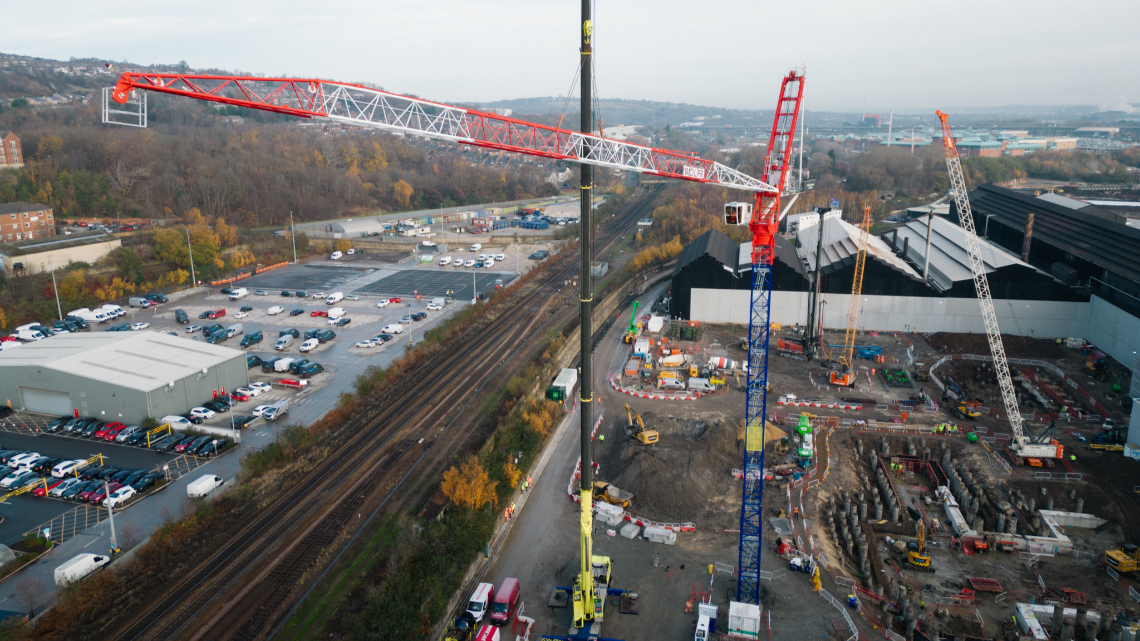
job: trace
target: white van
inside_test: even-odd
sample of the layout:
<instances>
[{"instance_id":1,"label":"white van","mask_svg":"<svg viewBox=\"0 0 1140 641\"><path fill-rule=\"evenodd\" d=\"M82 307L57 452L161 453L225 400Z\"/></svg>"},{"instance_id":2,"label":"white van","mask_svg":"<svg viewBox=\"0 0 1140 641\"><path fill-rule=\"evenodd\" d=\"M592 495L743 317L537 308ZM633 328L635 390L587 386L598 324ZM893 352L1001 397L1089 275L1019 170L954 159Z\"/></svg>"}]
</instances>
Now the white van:
<instances>
[{"instance_id":1,"label":"white van","mask_svg":"<svg viewBox=\"0 0 1140 641\"><path fill-rule=\"evenodd\" d=\"M495 255L494 257L496 261L504 261L506 258L505 254L500 253Z\"/></svg>"},{"instance_id":2,"label":"white van","mask_svg":"<svg viewBox=\"0 0 1140 641\"><path fill-rule=\"evenodd\" d=\"M466 613L475 623L479 623L483 619L491 605L494 589L493 583L480 583L476 587L473 593L470 597Z\"/></svg>"},{"instance_id":3,"label":"white van","mask_svg":"<svg viewBox=\"0 0 1140 641\"><path fill-rule=\"evenodd\" d=\"M344 316L346 312L345 308L339 307L334 307L328 311L328 319L333 320L338 319Z\"/></svg>"},{"instance_id":4,"label":"white van","mask_svg":"<svg viewBox=\"0 0 1140 641\"><path fill-rule=\"evenodd\" d=\"M233 301L239 300L246 297L249 293L248 289L244 288L239 288L231 291L230 296L230 300Z\"/></svg>"},{"instance_id":5,"label":"white van","mask_svg":"<svg viewBox=\"0 0 1140 641\"><path fill-rule=\"evenodd\" d=\"M481 253L477 256L477 260L481 261L485 261L488 259L488 255L486 254ZM492 261L493 259L493 254L492 256Z\"/></svg>"},{"instance_id":6,"label":"white van","mask_svg":"<svg viewBox=\"0 0 1140 641\"><path fill-rule=\"evenodd\" d=\"M286 334L286 335L279 337L275 344L275 351L284 351L288 349L294 341L294 337L290 334Z\"/></svg>"},{"instance_id":7,"label":"white van","mask_svg":"<svg viewBox=\"0 0 1140 641\"><path fill-rule=\"evenodd\" d=\"M268 421L273 421L287 414L289 409L289 404L287 400L283 400L274 404L264 411L262 415L262 418ZM303 383L308 381L302 381Z\"/></svg>"},{"instance_id":8,"label":"white van","mask_svg":"<svg viewBox=\"0 0 1140 641\"><path fill-rule=\"evenodd\" d=\"M105 304L98 311L103 311L113 318L125 316L127 312L120 306L115 304Z\"/></svg>"},{"instance_id":9,"label":"white van","mask_svg":"<svg viewBox=\"0 0 1140 641\"><path fill-rule=\"evenodd\" d=\"M188 419L182 416L174 415L168 415L158 420L159 424L169 424L171 428L176 430L189 429L194 426Z\"/></svg>"},{"instance_id":10,"label":"white van","mask_svg":"<svg viewBox=\"0 0 1140 641\"><path fill-rule=\"evenodd\" d=\"M391 334L399 334L403 333L404 329L403 325L399 324L390 324L383 327L381 331L382 333Z\"/></svg>"},{"instance_id":11,"label":"white van","mask_svg":"<svg viewBox=\"0 0 1140 641\"><path fill-rule=\"evenodd\" d=\"M326 305L333 305L340 301L344 299L344 294L341 292L334 292L327 297L326 301Z\"/></svg>"},{"instance_id":12,"label":"white van","mask_svg":"<svg viewBox=\"0 0 1140 641\"><path fill-rule=\"evenodd\" d=\"M107 323L112 317L103 310L92 310L88 308L80 308L68 313L67 316L74 316L90 323Z\"/></svg>"},{"instance_id":13,"label":"white van","mask_svg":"<svg viewBox=\"0 0 1140 641\"><path fill-rule=\"evenodd\" d=\"M274 372L288 372L290 365L297 359L291 358L282 358L274 363ZM289 338L293 338L291 336L287 335Z\"/></svg>"},{"instance_id":14,"label":"white van","mask_svg":"<svg viewBox=\"0 0 1140 641\"><path fill-rule=\"evenodd\" d=\"M715 386L711 384L709 380L704 378L688 378L688 389L703 392L712 392L716 390Z\"/></svg>"},{"instance_id":15,"label":"white van","mask_svg":"<svg viewBox=\"0 0 1140 641\"><path fill-rule=\"evenodd\" d=\"M473 243L470 247L469 251L472 252L478 252L482 247L481 243Z\"/></svg>"},{"instance_id":16,"label":"white van","mask_svg":"<svg viewBox=\"0 0 1140 641\"><path fill-rule=\"evenodd\" d=\"M343 257L343 253L340 251L334 251L330 257L331 260L338 260Z\"/></svg>"},{"instance_id":17,"label":"white van","mask_svg":"<svg viewBox=\"0 0 1140 641\"><path fill-rule=\"evenodd\" d=\"M311 338L306 340L300 345L299 350L302 353L306 353L310 351L320 345L319 339L315 338Z\"/></svg>"},{"instance_id":18,"label":"white van","mask_svg":"<svg viewBox=\"0 0 1140 641\"><path fill-rule=\"evenodd\" d=\"M63 588L86 577L109 563L111 559L109 556L84 553L74 557L57 567L54 571L54 579L57 586Z\"/></svg>"},{"instance_id":19,"label":"white van","mask_svg":"<svg viewBox=\"0 0 1140 641\"><path fill-rule=\"evenodd\" d=\"M232 325L227 328L227 337L232 338L241 334L244 333L244 327L242 323L238 323Z\"/></svg>"},{"instance_id":20,"label":"white van","mask_svg":"<svg viewBox=\"0 0 1140 641\"><path fill-rule=\"evenodd\" d=\"M439 261L439 265L442 266L446 266L450 264L452 260L450 256L443 256Z\"/></svg>"},{"instance_id":21,"label":"white van","mask_svg":"<svg viewBox=\"0 0 1140 641\"><path fill-rule=\"evenodd\" d=\"M12 336L22 342L32 342L42 340L46 337L39 331L32 329L25 329L13 333Z\"/></svg>"},{"instance_id":22,"label":"white van","mask_svg":"<svg viewBox=\"0 0 1140 641\"><path fill-rule=\"evenodd\" d=\"M224 478L213 475L205 475L190 483L187 487L187 493L188 497L193 498L203 497L224 484Z\"/></svg>"}]
</instances>

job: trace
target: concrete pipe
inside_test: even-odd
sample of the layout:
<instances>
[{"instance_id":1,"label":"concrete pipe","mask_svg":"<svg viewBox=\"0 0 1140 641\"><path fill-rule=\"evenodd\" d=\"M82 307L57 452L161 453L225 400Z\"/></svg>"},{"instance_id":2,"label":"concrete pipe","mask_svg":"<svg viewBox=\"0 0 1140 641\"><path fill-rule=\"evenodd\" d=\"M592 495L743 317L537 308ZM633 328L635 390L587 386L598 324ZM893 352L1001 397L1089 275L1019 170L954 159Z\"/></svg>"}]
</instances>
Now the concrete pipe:
<instances>
[{"instance_id":1,"label":"concrete pipe","mask_svg":"<svg viewBox=\"0 0 1140 641\"><path fill-rule=\"evenodd\" d=\"M1075 489L1069 489L1068 492L1068 496L1070 499L1074 499L1076 497L1076 493Z\"/></svg>"},{"instance_id":2,"label":"concrete pipe","mask_svg":"<svg viewBox=\"0 0 1140 641\"><path fill-rule=\"evenodd\" d=\"M874 504L874 520L878 521L882 520L882 516L883 510L882 503L876 500Z\"/></svg>"},{"instance_id":3,"label":"concrete pipe","mask_svg":"<svg viewBox=\"0 0 1140 641\"><path fill-rule=\"evenodd\" d=\"M1086 621L1084 628L1084 641L1096 641L1096 637L1098 629L1097 623L1093 621Z\"/></svg>"},{"instance_id":4,"label":"concrete pipe","mask_svg":"<svg viewBox=\"0 0 1140 641\"><path fill-rule=\"evenodd\" d=\"M1049 512L1053 510L1053 498L1051 497L1047 499L1046 504L1046 508Z\"/></svg>"},{"instance_id":5,"label":"concrete pipe","mask_svg":"<svg viewBox=\"0 0 1140 641\"><path fill-rule=\"evenodd\" d=\"M1085 499L1081 498L1077 500L1076 507L1075 511L1079 513L1083 513L1084 500Z\"/></svg>"},{"instance_id":6,"label":"concrete pipe","mask_svg":"<svg viewBox=\"0 0 1140 641\"><path fill-rule=\"evenodd\" d=\"M999 513L997 519L997 526L996 530L999 532L1005 532L1005 523L1006 521L1004 513Z\"/></svg>"},{"instance_id":7,"label":"concrete pipe","mask_svg":"<svg viewBox=\"0 0 1140 641\"><path fill-rule=\"evenodd\" d=\"M1016 523L1015 519L1011 518L1006 523L1006 528L1005 532L1008 534L1016 534Z\"/></svg>"},{"instance_id":8,"label":"concrete pipe","mask_svg":"<svg viewBox=\"0 0 1140 641\"><path fill-rule=\"evenodd\" d=\"M861 502L859 510L859 516L860 520L866 520L867 516L867 505L865 502Z\"/></svg>"},{"instance_id":9,"label":"concrete pipe","mask_svg":"<svg viewBox=\"0 0 1140 641\"><path fill-rule=\"evenodd\" d=\"M1060 631L1063 620L1063 606L1059 603L1055 603L1053 607L1051 628L1050 635L1051 638L1056 638Z\"/></svg>"},{"instance_id":10,"label":"concrete pipe","mask_svg":"<svg viewBox=\"0 0 1140 641\"><path fill-rule=\"evenodd\" d=\"M1039 492L1041 496L1046 496L1047 492L1047 488L1043 486L1039 487Z\"/></svg>"}]
</instances>

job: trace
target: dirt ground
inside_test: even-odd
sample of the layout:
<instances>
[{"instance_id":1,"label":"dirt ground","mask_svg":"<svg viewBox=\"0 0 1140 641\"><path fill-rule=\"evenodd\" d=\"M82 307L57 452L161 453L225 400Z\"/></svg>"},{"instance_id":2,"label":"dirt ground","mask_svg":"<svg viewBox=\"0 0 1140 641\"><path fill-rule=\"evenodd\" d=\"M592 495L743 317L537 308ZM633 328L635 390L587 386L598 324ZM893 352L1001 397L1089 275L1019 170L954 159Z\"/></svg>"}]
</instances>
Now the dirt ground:
<instances>
[{"instance_id":1,"label":"dirt ground","mask_svg":"<svg viewBox=\"0 0 1140 641\"><path fill-rule=\"evenodd\" d=\"M1012 475L980 445L959 438L915 434L908 437L855 432L849 427L835 428L828 437L833 458L826 481L802 494L805 520L792 518L796 531L831 563L822 586L843 600L851 580L896 602L900 587L908 599L927 605L927 624L947 635L992 639L1001 636L1015 600L1054 598L1061 587L1082 592L1090 604L1125 606L1128 586L1110 580L1096 562L1105 549L1140 540L1140 497L1132 488L1140 483L1140 463L1117 454L1089 451L1078 435L1090 440L1100 424L1075 421L1059 425L1054 434L1076 460L1070 464L1081 480L1039 480L1022 467ZM658 521L693 521L699 533L685 538L686 556L736 565L741 485L730 472L741 467L742 452L736 429L744 414L744 395L731 377L726 391L691 402L647 400L606 391L608 439L595 445L600 477L635 495L629 512ZM933 495L926 477L902 476L894 485L903 507L898 524L858 526L874 545L869 553L875 577L863 575L857 555L847 555L843 538L832 538L844 497L870 499L875 489L866 454L886 442L892 453L907 453L908 444L938 460L945 445L955 466L986 487L992 501L1022 502L1017 525L1024 531L1032 531L1028 500L1038 509L1073 511L1078 507L1109 522L1097 531L1068 528L1078 554L1052 557L999 552L970 556L955 548L941 506L926 501ZM768 416L788 425L806 410L821 418L902 423L900 403L922 391L935 396L941 410L932 414L910 410L905 424L916 426L950 422L988 434L1009 434L1008 422L988 415L967 423L953 418L933 382L915 382L913 387L887 387L881 368L912 368L915 361L930 365L947 353L985 354L988 348L984 335L940 335L862 334L857 344L882 346L885 362L856 360L856 388L831 388L823 364L772 356ZM762 599L779 638L838 637L839 613L812 592L807 576L786 571L787 559L774 554L776 532L767 527L762 568L775 574ZM1012 357L1043 359L1061 368L1104 406L1119 425L1127 421L1125 406L1112 384L1128 389L1128 370L1114 363L1103 374L1087 371L1085 354L1050 341L1010 337L1005 346ZM952 377L972 397L1005 414L991 371L967 360L945 363L935 374ZM915 571L886 544L885 536L912 540L916 516L939 524L927 532L934 573ZM738 345L743 327L707 326L699 341L680 345L707 357L747 358ZM660 441L650 448L625 437L624 402L643 414L649 426L662 432ZM997 579L1006 595L997 602L993 593L978 592L972 607L933 603L970 588L969 577ZM892 411L777 406L776 399L787 394L826 404L854 398L867 405L896 405ZM889 625L902 632L898 612L863 598L867 619L855 618L860 627ZM766 483L764 504L770 518L789 508L789 487L783 481ZM716 601L731 599L736 577L717 575ZM987 530L997 527L997 509L983 506L977 516ZM1056 411L1023 394L1022 412ZM1047 424L1028 422L1025 428L1030 435L1046 428ZM823 343L842 343L842 336L827 332ZM782 463L769 451L768 467ZM1037 372L1059 391L1061 383ZM1087 410L1080 399L1073 399L1073 408ZM857 454L857 440L863 441L864 457ZM649 544L621 541L623 547Z\"/></svg>"}]
</instances>

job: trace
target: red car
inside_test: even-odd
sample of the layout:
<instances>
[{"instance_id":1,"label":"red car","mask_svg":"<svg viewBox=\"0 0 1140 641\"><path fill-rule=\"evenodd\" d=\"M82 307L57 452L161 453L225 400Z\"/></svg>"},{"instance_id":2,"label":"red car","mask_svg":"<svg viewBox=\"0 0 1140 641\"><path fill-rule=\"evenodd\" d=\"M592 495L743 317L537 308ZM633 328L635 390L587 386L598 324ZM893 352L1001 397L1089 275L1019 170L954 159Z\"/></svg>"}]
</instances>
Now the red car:
<instances>
[{"instance_id":1,"label":"red car","mask_svg":"<svg viewBox=\"0 0 1140 641\"><path fill-rule=\"evenodd\" d=\"M88 496L87 500L97 505L101 504L108 494L113 492L122 487L122 484L117 482L111 482L106 485L101 485L93 492Z\"/></svg>"},{"instance_id":2,"label":"red car","mask_svg":"<svg viewBox=\"0 0 1140 641\"><path fill-rule=\"evenodd\" d=\"M219 308L221 309L214 310L209 313L208 316L209 319L216 319L226 315L226 310L223 308Z\"/></svg>"},{"instance_id":3,"label":"red car","mask_svg":"<svg viewBox=\"0 0 1140 641\"><path fill-rule=\"evenodd\" d=\"M327 317L328 313L327 311L323 310L313 310L315 311L311 312L311 317Z\"/></svg>"},{"instance_id":4,"label":"red car","mask_svg":"<svg viewBox=\"0 0 1140 641\"><path fill-rule=\"evenodd\" d=\"M97 491L102 491L102 484L95 487L92 487L78 494L76 498L81 501L86 501L90 500L91 496Z\"/></svg>"},{"instance_id":5,"label":"red car","mask_svg":"<svg viewBox=\"0 0 1140 641\"><path fill-rule=\"evenodd\" d=\"M244 392L234 391L229 396L237 401L242 402L250 400L252 396Z\"/></svg>"},{"instance_id":6,"label":"red car","mask_svg":"<svg viewBox=\"0 0 1140 641\"><path fill-rule=\"evenodd\" d=\"M394 298L389 298L389 302L392 303L400 303L402 298L398 297L392 297Z\"/></svg>"},{"instance_id":7,"label":"red car","mask_svg":"<svg viewBox=\"0 0 1140 641\"><path fill-rule=\"evenodd\" d=\"M106 439L109 432L113 430L116 432L126 426L117 422L112 422L105 425L94 433L94 437L98 439Z\"/></svg>"},{"instance_id":8,"label":"red car","mask_svg":"<svg viewBox=\"0 0 1140 641\"><path fill-rule=\"evenodd\" d=\"M42 481L38 483L32 493L36 496L44 496L47 492L56 487L66 479L62 478L53 478L48 481L46 489Z\"/></svg>"}]
</instances>

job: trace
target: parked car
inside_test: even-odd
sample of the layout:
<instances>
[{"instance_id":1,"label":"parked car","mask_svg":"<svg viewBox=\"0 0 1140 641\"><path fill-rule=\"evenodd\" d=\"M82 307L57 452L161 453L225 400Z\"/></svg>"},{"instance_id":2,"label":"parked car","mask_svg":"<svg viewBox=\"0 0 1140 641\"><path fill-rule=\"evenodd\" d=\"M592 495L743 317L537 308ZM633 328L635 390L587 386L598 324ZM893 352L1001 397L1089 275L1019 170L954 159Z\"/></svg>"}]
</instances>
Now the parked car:
<instances>
[{"instance_id":1,"label":"parked car","mask_svg":"<svg viewBox=\"0 0 1140 641\"><path fill-rule=\"evenodd\" d=\"M397 324L390 324L382 327L382 332L386 334L399 334L403 333L404 329L403 325Z\"/></svg>"},{"instance_id":2,"label":"parked car","mask_svg":"<svg viewBox=\"0 0 1140 641\"><path fill-rule=\"evenodd\" d=\"M89 495L88 500L95 504L102 504L109 494L114 492L120 488L123 484L116 482L110 482L100 487L95 491Z\"/></svg>"},{"instance_id":3,"label":"parked car","mask_svg":"<svg viewBox=\"0 0 1140 641\"><path fill-rule=\"evenodd\" d=\"M75 419L69 416L63 416L55 419L45 428L48 431L58 431L68 422Z\"/></svg>"},{"instance_id":4,"label":"parked car","mask_svg":"<svg viewBox=\"0 0 1140 641\"><path fill-rule=\"evenodd\" d=\"M250 383L249 387L251 388L260 390L262 393L267 392L272 390L271 385L263 382L258 381L256 382Z\"/></svg>"},{"instance_id":5,"label":"parked car","mask_svg":"<svg viewBox=\"0 0 1140 641\"><path fill-rule=\"evenodd\" d=\"M412 321L418 322L424 320L428 316L426 312L421 311L421 312L412 313L411 317Z\"/></svg>"},{"instance_id":6,"label":"parked car","mask_svg":"<svg viewBox=\"0 0 1140 641\"><path fill-rule=\"evenodd\" d=\"M137 322L130 325L131 331L138 331L146 329L150 327L150 323L144 322Z\"/></svg>"},{"instance_id":7,"label":"parked car","mask_svg":"<svg viewBox=\"0 0 1140 641\"><path fill-rule=\"evenodd\" d=\"M203 406L207 409L218 413L222 413L230 411L230 405L224 401L224 397L220 397L217 399L204 403Z\"/></svg>"},{"instance_id":8,"label":"parked car","mask_svg":"<svg viewBox=\"0 0 1140 641\"><path fill-rule=\"evenodd\" d=\"M106 421L98 421L88 425L82 432L80 436L87 437L91 437L106 425Z\"/></svg>"},{"instance_id":9,"label":"parked car","mask_svg":"<svg viewBox=\"0 0 1140 641\"><path fill-rule=\"evenodd\" d=\"M187 412L179 417L188 421L193 424L200 424L204 422L204 418L200 416L196 416Z\"/></svg>"},{"instance_id":10,"label":"parked car","mask_svg":"<svg viewBox=\"0 0 1140 641\"><path fill-rule=\"evenodd\" d=\"M284 312L284 307L280 306L272 306L267 309L267 315L276 315Z\"/></svg>"},{"instance_id":11,"label":"parked car","mask_svg":"<svg viewBox=\"0 0 1140 641\"><path fill-rule=\"evenodd\" d=\"M104 437L105 440L113 442L123 430L127 429L127 426L121 423L116 423L112 429L108 430Z\"/></svg>"},{"instance_id":12,"label":"parked car","mask_svg":"<svg viewBox=\"0 0 1140 641\"><path fill-rule=\"evenodd\" d=\"M407 315L402 317L399 321L399 323L404 324L411 324L413 321L411 315Z\"/></svg>"},{"instance_id":13,"label":"parked car","mask_svg":"<svg viewBox=\"0 0 1140 641\"><path fill-rule=\"evenodd\" d=\"M141 432L145 434L145 433L140 426L135 425L133 426L128 426L119 431L116 436L114 441L121 443L126 442L133 435Z\"/></svg>"},{"instance_id":14,"label":"parked car","mask_svg":"<svg viewBox=\"0 0 1140 641\"><path fill-rule=\"evenodd\" d=\"M393 304L400 303L402 302L402 298L400 297L391 297L387 300Z\"/></svg>"},{"instance_id":15,"label":"parked car","mask_svg":"<svg viewBox=\"0 0 1140 641\"><path fill-rule=\"evenodd\" d=\"M59 494L59 497L68 500L81 500L80 497L83 493L88 492L96 487L101 482L92 480L81 480L77 483L73 484Z\"/></svg>"},{"instance_id":16,"label":"parked car","mask_svg":"<svg viewBox=\"0 0 1140 641\"><path fill-rule=\"evenodd\" d=\"M322 310L318 309L311 312L310 317L327 317L328 315L327 310Z\"/></svg>"},{"instance_id":17,"label":"parked car","mask_svg":"<svg viewBox=\"0 0 1140 641\"><path fill-rule=\"evenodd\" d=\"M212 441L219 440L213 436L203 436L193 441L184 448L183 452L192 455L198 455L202 448L208 444L212 444Z\"/></svg>"},{"instance_id":18,"label":"parked car","mask_svg":"<svg viewBox=\"0 0 1140 641\"><path fill-rule=\"evenodd\" d=\"M346 317L342 317L334 321L330 321L330 323L338 327L343 327L351 322L351 318Z\"/></svg>"},{"instance_id":19,"label":"parked car","mask_svg":"<svg viewBox=\"0 0 1140 641\"><path fill-rule=\"evenodd\" d=\"M300 332L295 328L287 328L279 332L279 337L289 335L296 339L300 338Z\"/></svg>"},{"instance_id":20,"label":"parked car","mask_svg":"<svg viewBox=\"0 0 1140 641\"><path fill-rule=\"evenodd\" d=\"M311 363L301 368L300 368L297 375L303 379L311 378L316 375L324 371L324 367L317 363Z\"/></svg>"},{"instance_id":21,"label":"parked car","mask_svg":"<svg viewBox=\"0 0 1140 641\"><path fill-rule=\"evenodd\" d=\"M286 290L284 290L279 294L283 297L292 297L293 295L292 293Z\"/></svg>"},{"instance_id":22,"label":"parked car","mask_svg":"<svg viewBox=\"0 0 1140 641\"><path fill-rule=\"evenodd\" d=\"M220 318L226 315L226 311L223 307L210 312L208 316L209 319L215 319Z\"/></svg>"},{"instance_id":23,"label":"parked car","mask_svg":"<svg viewBox=\"0 0 1140 641\"><path fill-rule=\"evenodd\" d=\"M95 438L101 438L105 439L108 433L122 427L126 427L121 423L115 422L110 422L99 428L94 434Z\"/></svg>"},{"instance_id":24,"label":"parked car","mask_svg":"<svg viewBox=\"0 0 1140 641\"><path fill-rule=\"evenodd\" d=\"M391 304L389 300L385 299L383 299L377 303L376 307L381 308L387 307L387 306Z\"/></svg>"},{"instance_id":25,"label":"parked car","mask_svg":"<svg viewBox=\"0 0 1140 641\"><path fill-rule=\"evenodd\" d=\"M255 290L254 294L257 296L264 296L268 295L268 291L261 289L257 289L259 290Z\"/></svg>"},{"instance_id":26,"label":"parked car","mask_svg":"<svg viewBox=\"0 0 1140 641\"><path fill-rule=\"evenodd\" d=\"M254 354L247 354L247 369L257 367L262 364L262 359L258 355Z\"/></svg>"},{"instance_id":27,"label":"parked car","mask_svg":"<svg viewBox=\"0 0 1140 641\"><path fill-rule=\"evenodd\" d=\"M194 333L202 329L202 326L196 325L190 325L184 330L188 333Z\"/></svg>"},{"instance_id":28,"label":"parked car","mask_svg":"<svg viewBox=\"0 0 1140 641\"><path fill-rule=\"evenodd\" d=\"M162 475L159 473L148 473L130 485L138 492L141 492L153 486Z\"/></svg>"},{"instance_id":29,"label":"parked car","mask_svg":"<svg viewBox=\"0 0 1140 641\"><path fill-rule=\"evenodd\" d=\"M289 316L293 317L303 315L305 310L301 309L295 309L290 312Z\"/></svg>"},{"instance_id":30,"label":"parked car","mask_svg":"<svg viewBox=\"0 0 1140 641\"><path fill-rule=\"evenodd\" d=\"M64 493L76 486L84 482L76 477L71 477L69 478L62 478L59 483L49 490L48 495L57 498L62 498Z\"/></svg>"},{"instance_id":31,"label":"parked car","mask_svg":"<svg viewBox=\"0 0 1140 641\"><path fill-rule=\"evenodd\" d=\"M243 319L247 317L249 313L244 311L240 311L234 314L234 319Z\"/></svg>"},{"instance_id":32,"label":"parked car","mask_svg":"<svg viewBox=\"0 0 1140 641\"><path fill-rule=\"evenodd\" d=\"M253 417L261 417L265 411L272 407L272 405L259 405L253 409L251 413Z\"/></svg>"},{"instance_id":33,"label":"parked car","mask_svg":"<svg viewBox=\"0 0 1140 641\"><path fill-rule=\"evenodd\" d=\"M254 421L258 417L252 416L238 416L233 418L233 425L238 428L243 428Z\"/></svg>"},{"instance_id":34,"label":"parked car","mask_svg":"<svg viewBox=\"0 0 1140 641\"><path fill-rule=\"evenodd\" d=\"M190 416L205 419L213 418L216 414L214 411L205 407L200 406L192 408L189 412Z\"/></svg>"},{"instance_id":35,"label":"parked car","mask_svg":"<svg viewBox=\"0 0 1140 641\"><path fill-rule=\"evenodd\" d=\"M52 478L40 483L33 491L34 496L46 496L49 492L57 487L64 482L64 479Z\"/></svg>"},{"instance_id":36,"label":"parked car","mask_svg":"<svg viewBox=\"0 0 1140 641\"><path fill-rule=\"evenodd\" d=\"M371 348L376 347L377 343L376 339L368 339L357 342L354 347L361 348Z\"/></svg>"},{"instance_id":37,"label":"parked car","mask_svg":"<svg viewBox=\"0 0 1140 641\"><path fill-rule=\"evenodd\" d=\"M237 401L242 402L250 400L253 396L246 390L237 389L230 393L231 398Z\"/></svg>"},{"instance_id":38,"label":"parked car","mask_svg":"<svg viewBox=\"0 0 1140 641\"><path fill-rule=\"evenodd\" d=\"M116 489L102 501L102 505L109 507L119 506L125 503L137 493L136 489L130 485L124 484Z\"/></svg>"},{"instance_id":39,"label":"parked car","mask_svg":"<svg viewBox=\"0 0 1140 641\"><path fill-rule=\"evenodd\" d=\"M66 460L56 463L56 465L51 468L51 475L58 478L63 478L74 474L81 464L82 464L86 461L78 458L73 460Z\"/></svg>"},{"instance_id":40,"label":"parked car","mask_svg":"<svg viewBox=\"0 0 1140 641\"><path fill-rule=\"evenodd\" d=\"M211 310L207 310L203 312L198 316L199 320L210 318Z\"/></svg>"},{"instance_id":41,"label":"parked car","mask_svg":"<svg viewBox=\"0 0 1140 641\"><path fill-rule=\"evenodd\" d=\"M157 303L166 303L170 300L164 295L160 293L149 293L145 295L145 298L149 299Z\"/></svg>"},{"instance_id":42,"label":"parked car","mask_svg":"<svg viewBox=\"0 0 1140 641\"><path fill-rule=\"evenodd\" d=\"M241 339L241 347L247 347L262 342L264 335L262 331L257 331L248 333Z\"/></svg>"},{"instance_id":43,"label":"parked car","mask_svg":"<svg viewBox=\"0 0 1140 641\"><path fill-rule=\"evenodd\" d=\"M254 397L259 396L263 391L259 388L254 388L251 384L251 386L237 388L234 392L237 393L242 393L250 397Z\"/></svg>"},{"instance_id":44,"label":"parked car","mask_svg":"<svg viewBox=\"0 0 1140 641\"><path fill-rule=\"evenodd\" d=\"M306 353L319 346L320 342L317 338L311 338L304 341L299 347L299 351L302 353Z\"/></svg>"}]
</instances>

